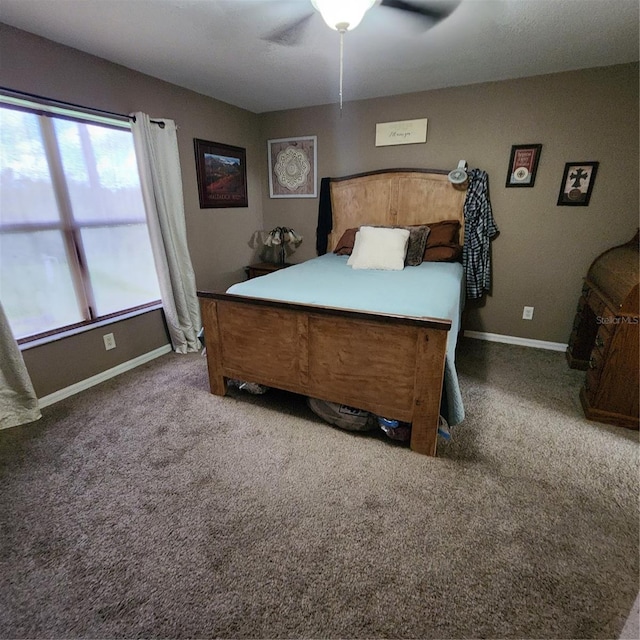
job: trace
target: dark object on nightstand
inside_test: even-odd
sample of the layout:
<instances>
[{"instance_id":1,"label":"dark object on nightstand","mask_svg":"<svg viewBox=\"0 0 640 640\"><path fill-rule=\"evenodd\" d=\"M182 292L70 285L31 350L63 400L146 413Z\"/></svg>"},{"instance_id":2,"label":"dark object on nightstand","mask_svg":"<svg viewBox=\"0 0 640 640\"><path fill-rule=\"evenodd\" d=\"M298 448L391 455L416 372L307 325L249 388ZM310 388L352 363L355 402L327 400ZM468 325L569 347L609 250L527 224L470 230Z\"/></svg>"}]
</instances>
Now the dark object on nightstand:
<instances>
[{"instance_id":1,"label":"dark object on nightstand","mask_svg":"<svg viewBox=\"0 0 640 640\"><path fill-rule=\"evenodd\" d=\"M590 267L584 283L567 352L569 367L587 370L586 380L580 394L585 416L589 419L634 429L639 429L639 338L640 328L639 297L639 233L634 239L623 245L609 249L596 258Z\"/></svg>"},{"instance_id":2,"label":"dark object on nightstand","mask_svg":"<svg viewBox=\"0 0 640 640\"><path fill-rule=\"evenodd\" d=\"M263 263L258 263L247 266L245 269L248 279L250 279L271 273L280 269L288 267L293 265L286 263L280 263L276 264L272 263L262 262Z\"/></svg>"}]
</instances>

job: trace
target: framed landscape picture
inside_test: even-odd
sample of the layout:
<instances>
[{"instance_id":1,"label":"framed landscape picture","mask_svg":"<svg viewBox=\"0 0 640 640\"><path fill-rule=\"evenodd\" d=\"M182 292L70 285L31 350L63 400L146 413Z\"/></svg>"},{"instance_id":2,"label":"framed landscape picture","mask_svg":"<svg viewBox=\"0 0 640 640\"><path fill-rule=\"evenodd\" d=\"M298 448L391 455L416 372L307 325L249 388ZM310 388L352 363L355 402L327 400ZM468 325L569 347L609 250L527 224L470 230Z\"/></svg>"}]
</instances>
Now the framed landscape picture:
<instances>
[{"instance_id":1,"label":"framed landscape picture","mask_svg":"<svg viewBox=\"0 0 640 640\"><path fill-rule=\"evenodd\" d=\"M248 207L246 167L246 149L215 142L211 142L199 139L194 139L194 145L198 185L200 208L213 208Z\"/></svg>"},{"instance_id":2,"label":"framed landscape picture","mask_svg":"<svg viewBox=\"0 0 640 640\"><path fill-rule=\"evenodd\" d=\"M516 145L512 146L506 182L506 187L532 187L534 186L542 145L540 144L528 144L526 145Z\"/></svg>"},{"instance_id":3,"label":"framed landscape picture","mask_svg":"<svg viewBox=\"0 0 640 640\"><path fill-rule=\"evenodd\" d=\"M588 206L593 188L599 162L571 162L566 163L561 183L560 191L557 203L558 206Z\"/></svg>"},{"instance_id":4,"label":"framed landscape picture","mask_svg":"<svg viewBox=\"0 0 640 640\"><path fill-rule=\"evenodd\" d=\"M306 136L304 137L268 140L269 193L271 198L317 198L317 136Z\"/></svg>"}]
</instances>

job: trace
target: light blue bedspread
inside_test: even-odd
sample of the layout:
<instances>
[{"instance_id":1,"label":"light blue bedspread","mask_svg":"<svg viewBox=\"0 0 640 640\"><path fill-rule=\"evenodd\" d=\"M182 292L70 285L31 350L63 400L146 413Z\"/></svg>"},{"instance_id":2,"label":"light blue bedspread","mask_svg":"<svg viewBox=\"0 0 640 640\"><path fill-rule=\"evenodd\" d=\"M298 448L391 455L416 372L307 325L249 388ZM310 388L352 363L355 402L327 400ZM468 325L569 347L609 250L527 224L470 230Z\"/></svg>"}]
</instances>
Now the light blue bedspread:
<instances>
[{"instance_id":1,"label":"light blue bedspread","mask_svg":"<svg viewBox=\"0 0 640 640\"><path fill-rule=\"evenodd\" d=\"M426 262L418 266L407 267L401 271L355 270L346 265L348 256L340 256L330 253L303 263L234 285L228 289L228 293L293 302L401 315L450 319L452 323L447 340L447 354L445 366L445 402L441 412L451 425L459 424L464 418L464 410L455 367L455 351L464 299L464 281L462 265L458 263Z\"/></svg>"}]
</instances>

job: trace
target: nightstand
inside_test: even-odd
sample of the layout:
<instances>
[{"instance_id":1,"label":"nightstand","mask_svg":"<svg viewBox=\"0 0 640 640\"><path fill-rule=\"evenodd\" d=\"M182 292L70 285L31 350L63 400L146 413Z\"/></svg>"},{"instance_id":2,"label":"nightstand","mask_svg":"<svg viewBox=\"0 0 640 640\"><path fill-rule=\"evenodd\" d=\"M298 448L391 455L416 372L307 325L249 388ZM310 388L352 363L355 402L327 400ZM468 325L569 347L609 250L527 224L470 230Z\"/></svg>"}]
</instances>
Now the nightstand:
<instances>
[{"instance_id":1,"label":"nightstand","mask_svg":"<svg viewBox=\"0 0 640 640\"><path fill-rule=\"evenodd\" d=\"M282 264L278 264L262 262L250 265L244 268L248 279L250 279L268 274L293 265L286 263Z\"/></svg>"}]
</instances>

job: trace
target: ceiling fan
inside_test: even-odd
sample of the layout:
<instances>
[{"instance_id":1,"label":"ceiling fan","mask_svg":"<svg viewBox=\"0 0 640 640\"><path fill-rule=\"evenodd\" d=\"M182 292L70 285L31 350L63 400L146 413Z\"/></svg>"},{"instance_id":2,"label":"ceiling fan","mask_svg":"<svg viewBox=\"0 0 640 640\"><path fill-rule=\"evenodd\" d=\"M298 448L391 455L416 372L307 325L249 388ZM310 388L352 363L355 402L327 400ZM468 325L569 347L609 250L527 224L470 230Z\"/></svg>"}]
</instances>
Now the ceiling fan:
<instances>
[{"instance_id":1,"label":"ceiling fan","mask_svg":"<svg viewBox=\"0 0 640 640\"><path fill-rule=\"evenodd\" d=\"M339 100L340 112L342 115L343 95L343 76L344 36L346 32L352 30L358 26L367 12L373 8L388 9L403 12L419 21L424 30L428 29L448 16L461 0L424 0L420 2L412 0L310 0L310 4L314 10L277 29L264 39L283 46L294 46L300 44L307 26L314 16L319 13L327 25L338 32L340 37L339 62Z\"/></svg>"},{"instance_id":2,"label":"ceiling fan","mask_svg":"<svg viewBox=\"0 0 640 640\"><path fill-rule=\"evenodd\" d=\"M302 43L306 29L315 15L320 14L329 27L341 33L352 30L358 26L366 13L373 8L402 12L406 15L414 18L420 28L427 30L451 14L459 3L445 0L411 0L310 0L310 11L273 31L264 38L266 41L285 46L296 46Z\"/></svg>"}]
</instances>

